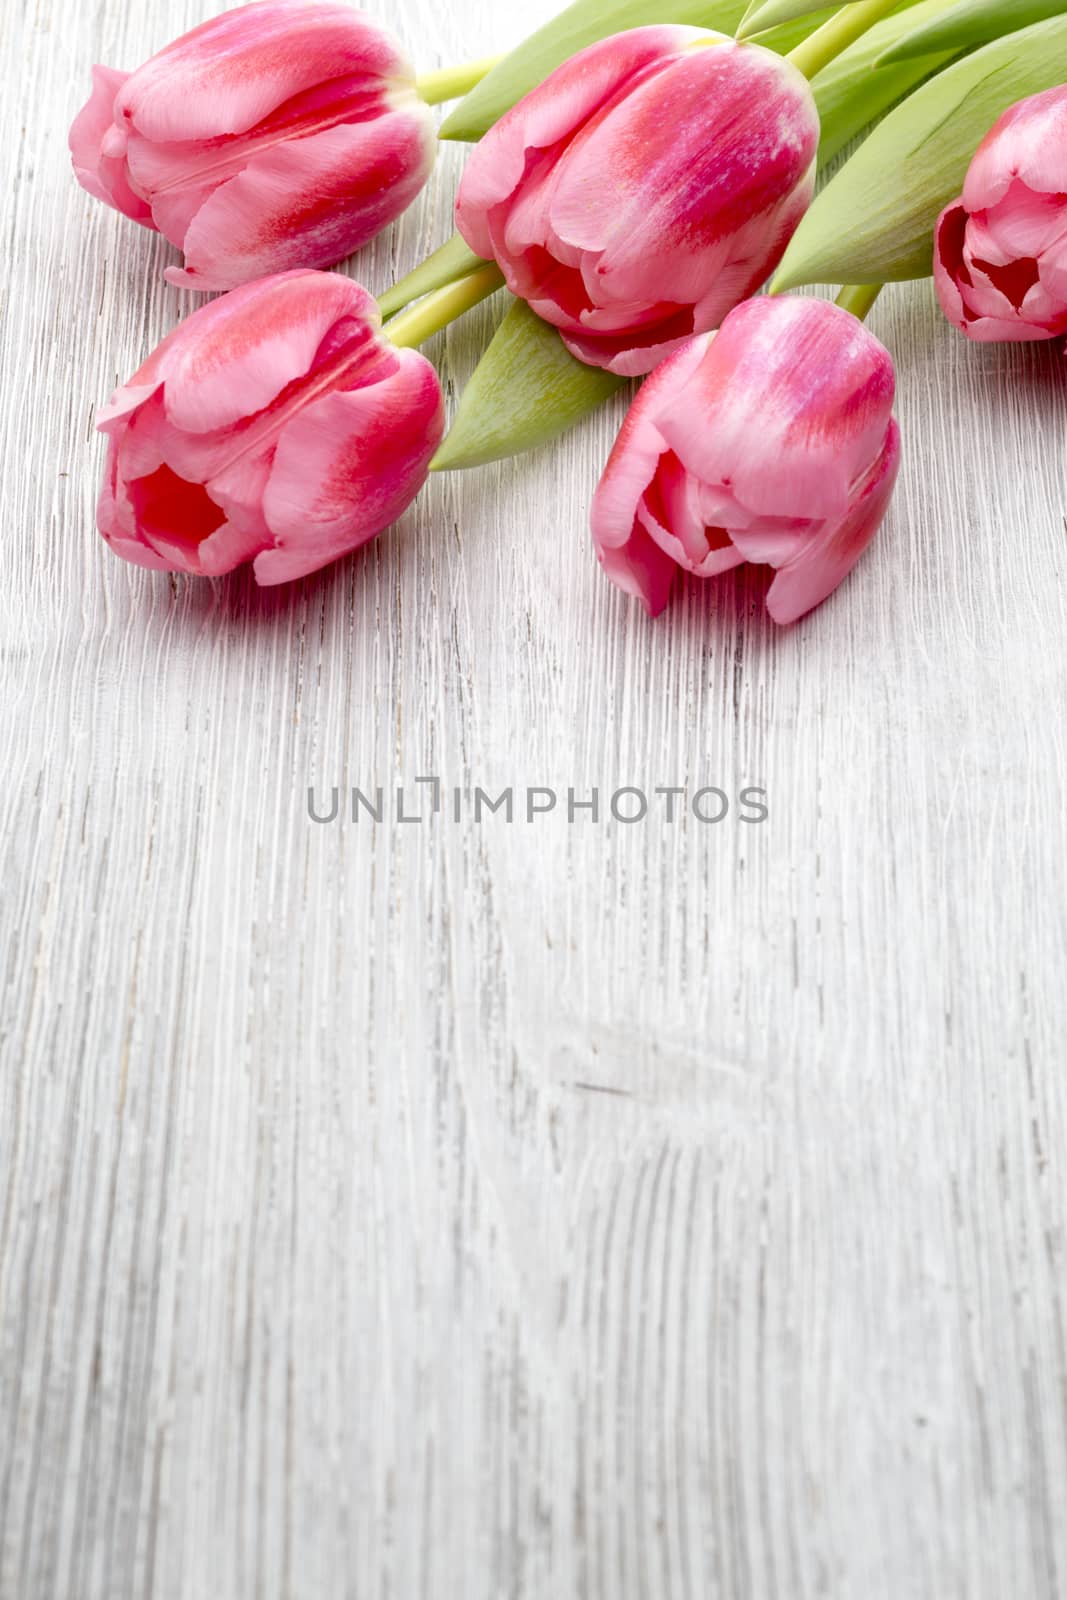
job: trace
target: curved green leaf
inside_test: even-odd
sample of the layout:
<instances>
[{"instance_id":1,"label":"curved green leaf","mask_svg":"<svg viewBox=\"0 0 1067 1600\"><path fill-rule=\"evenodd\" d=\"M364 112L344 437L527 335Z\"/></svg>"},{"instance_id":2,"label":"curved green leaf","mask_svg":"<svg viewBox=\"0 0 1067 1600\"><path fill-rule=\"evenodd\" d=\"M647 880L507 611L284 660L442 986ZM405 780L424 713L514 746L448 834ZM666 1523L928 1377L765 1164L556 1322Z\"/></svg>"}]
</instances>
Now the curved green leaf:
<instances>
[{"instance_id":1,"label":"curved green leaf","mask_svg":"<svg viewBox=\"0 0 1067 1600\"><path fill-rule=\"evenodd\" d=\"M922 0L918 3L895 13L877 24L812 79L812 87L820 117L821 129L819 164L824 167L857 134L884 115L889 108L953 58L956 51L925 56L890 66L881 66L881 61L903 35L916 26L936 20L954 7L958 0Z\"/></svg>"},{"instance_id":2,"label":"curved green leaf","mask_svg":"<svg viewBox=\"0 0 1067 1600\"><path fill-rule=\"evenodd\" d=\"M510 307L466 387L449 432L431 464L432 470L455 470L477 466L540 446L559 436L606 401L626 380L578 361L566 349L557 331L537 317L523 301L515 300Z\"/></svg>"},{"instance_id":3,"label":"curved green leaf","mask_svg":"<svg viewBox=\"0 0 1067 1600\"><path fill-rule=\"evenodd\" d=\"M1067 80L1067 14L997 40L943 70L891 111L818 195L792 239L773 283L776 290L817 282L877 282L923 277L932 270L932 230L938 214L959 192L975 149L998 116L1015 101Z\"/></svg>"},{"instance_id":4,"label":"curved green leaf","mask_svg":"<svg viewBox=\"0 0 1067 1600\"><path fill-rule=\"evenodd\" d=\"M764 0L764 3L749 7L736 31L739 38L750 38L757 34L813 14L825 8L817 2L812 4L812 0ZM830 8L830 14L843 8L843 4Z\"/></svg>"},{"instance_id":5,"label":"curved green leaf","mask_svg":"<svg viewBox=\"0 0 1067 1600\"><path fill-rule=\"evenodd\" d=\"M1040 21L1061 15L1065 9L1063 0L958 0L943 17L923 23L887 48L879 60L878 66L901 62L942 50L954 52L971 49Z\"/></svg>"}]
</instances>

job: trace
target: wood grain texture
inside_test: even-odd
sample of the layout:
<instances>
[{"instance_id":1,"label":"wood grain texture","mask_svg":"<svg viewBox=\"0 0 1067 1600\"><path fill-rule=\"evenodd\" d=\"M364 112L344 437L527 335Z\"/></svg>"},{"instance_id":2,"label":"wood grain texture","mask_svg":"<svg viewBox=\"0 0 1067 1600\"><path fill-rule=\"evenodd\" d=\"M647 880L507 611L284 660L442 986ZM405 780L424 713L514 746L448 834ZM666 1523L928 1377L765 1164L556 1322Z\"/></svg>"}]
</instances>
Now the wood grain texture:
<instances>
[{"instance_id":1,"label":"wood grain texture","mask_svg":"<svg viewBox=\"0 0 1067 1600\"><path fill-rule=\"evenodd\" d=\"M1064 359L1057 349L967 348L940 320L927 284L891 289L871 319L898 359L906 467L885 532L843 592L791 632L767 624L758 575L693 585L652 625L601 580L586 535L587 504L623 403L540 457L434 482L399 527L360 557L281 593L139 572L111 558L92 528L101 452L91 412L190 304L160 281L170 250L80 194L68 171L64 133L96 59L128 66L213 10L210 0L79 0L65 8L23 0L3 9L3 262L0 907L0 1592L5 1600L318 1600L324 1597L766 1600L1057 1597L1067 1592L1067 1338L1064 1267L1067 573ZM430 772L458 785L766 787L771 816L760 826L575 821L316 825L307 816L307 787L393 785ZM382 3L426 67L504 47L552 8ZM349 269L379 289L444 236L461 153L447 150L422 201ZM431 348L449 385L462 383L496 313L483 307Z\"/></svg>"}]
</instances>

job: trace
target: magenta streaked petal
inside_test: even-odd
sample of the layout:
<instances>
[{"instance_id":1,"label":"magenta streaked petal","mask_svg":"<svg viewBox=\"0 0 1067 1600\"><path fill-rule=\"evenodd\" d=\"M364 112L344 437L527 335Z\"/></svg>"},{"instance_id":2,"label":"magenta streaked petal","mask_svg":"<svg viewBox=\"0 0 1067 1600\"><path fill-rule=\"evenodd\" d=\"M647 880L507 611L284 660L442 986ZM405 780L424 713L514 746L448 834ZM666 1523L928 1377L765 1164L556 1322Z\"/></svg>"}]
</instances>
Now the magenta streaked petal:
<instances>
[{"instance_id":1,"label":"magenta streaked petal","mask_svg":"<svg viewBox=\"0 0 1067 1600\"><path fill-rule=\"evenodd\" d=\"M1051 322L1054 317L1062 322L1067 312L1067 234L1056 240L1041 256L1038 262L1040 291L1047 297L1048 303L1043 312L1041 320ZM1027 316L1031 314L1027 305Z\"/></svg>"},{"instance_id":2,"label":"magenta streaked petal","mask_svg":"<svg viewBox=\"0 0 1067 1600\"><path fill-rule=\"evenodd\" d=\"M896 479L900 456L899 431L891 419L882 450L854 491L854 498L845 516L836 523L828 522L798 555L780 567L767 595L767 608L774 621L782 625L791 623L821 603L846 578L871 541L885 515Z\"/></svg>"},{"instance_id":3,"label":"magenta streaked petal","mask_svg":"<svg viewBox=\"0 0 1067 1600\"><path fill-rule=\"evenodd\" d=\"M683 51L692 40L703 36L700 30L672 25L635 28L599 41L578 52L506 113L472 150L465 166L456 201L456 225L471 249L489 259L493 256L486 219L489 212L511 198L527 170L528 162L540 152L557 150L607 102L618 96L634 78Z\"/></svg>"},{"instance_id":4,"label":"magenta streaked petal","mask_svg":"<svg viewBox=\"0 0 1067 1600\"><path fill-rule=\"evenodd\" d=\"M227 520L197 546L195 557L199 573L204 576L221 576L254 559L270 542L270 536L261 521L247 523L227 517Z\"/></svg>"},{"instance_id":5,"label":"magenta streaked petal","mask_svg":"<svg viewBox=\"0 0 1067 1600\"><path fill-rule=\"evenodd\" d=\"M709 484L723 483L754 514L816 518L844 515L853 482L865 471L880 449L892 407L894 384L892 361L882 345L849 313L819 299L784 297L750 300L727 316L701 365L657 420L664 437L688 468Z\"/></svg>"},{"instance_id":6,"label":"magenta streaked petal","mask_svg":"<svg viewBox=\"0 0 1067 1600\"><path fill-rule=\"evenodd\" d=\"M586 130L563 155L549 213L552 232L570 245L595 254L596 301L695 303L734 254L734 237L744 228L748 239L791 198L811 166L818 140L818 122L808 85L795 68L771 51L728 43L688 52L633 89L594 128ZM709 137L709 107L714 107L713 137Z\"/></svg>"},{"instance_id":7,"label":"magenta streaked petal","mask_svg":"<svg viewBox=\"0 0 1067 1600\"><path fill-rule=\"evenodd\" d=\"M385 78L412 81L413 71L398 41L360 12L333 0L258 0L209 20L166 47L129 77L116 101L116 119L129 121L142 135L157 141L208 139L246 132L295 96L330 79L360 71L372 82Z\"/></svg>"},{"instance_id":8,"label":"magenta streaked petal","mask_svg":"<svg viewBox=\"0 0 1067 1600\"><path fill-rule=\"evenodd\" d=\"M1016 180L997 205L974 216L971 223L972 251L997 265L1025 257L1037 258L1062 238L1067 230L1067 208L1063 195L1035 192ZM1067 178L1067 158L1063 175Z\"/></svg>"},{"instance_id":9,"label":"magenta streaked petal","mask_svg":"<svg viewBox=\"0 0 1067 1600\"><path fill-rule=\"evenodd\" d=\"M287 385L308 372L332 325L343 317L378 325L377 305L361 286L340 275L299 270L247 284L197 310L182 326L185 336L172 347L166 369L166 409L174 425L190 433L205 433L230 426L270 405Z\"/></svg>"},{"instance_id":10,"label":"magenta streaked petal","mask_svg":"<svg viewBox=\"0 0 1067 1600\"><path fill-rule=\"evenodd\" d=\"M186 269L168 268L167 280L178 286L204 290L225 289L253 278L300 266L327 266L359 248L405 210L424 184L433 161L436 141L429 107L420 106L408 112L392 112L371 123L345 124L306 138L284 142L252 158L243 171L216 189L195 213L182 239Z\"/></svg>"},{"instance_id":11,"label":"magenta streaked petal","mask_svg":"<svg viewBox=\"0 0 1067 1600\"><path fill-rule=\"evenodd\" d=\"M398 350L390 374L371 386L348 392L334 392L300 410L282 431L263 501L264 515L273 537L272 547L255 558L254 569L259 584L274 584L305 575L366 543L399 517L427 477L429 462L444 432L444 411L439 382L432 366L415 350Z\"/></svg>"},{"instance_id":12,"label":"magenta streaked petal","mask_svg":"<svg viewBox=\"0 0 1067 1600\"><path fill-rule=\"evenodd\" d=\"M168 570L170 562L151 547L140 533L126 487L119 470L120 441L112 436L108 442L104 474L96 515L97 528L111 549L125 560L144 567Z\"/></svg>"}]
</instances>

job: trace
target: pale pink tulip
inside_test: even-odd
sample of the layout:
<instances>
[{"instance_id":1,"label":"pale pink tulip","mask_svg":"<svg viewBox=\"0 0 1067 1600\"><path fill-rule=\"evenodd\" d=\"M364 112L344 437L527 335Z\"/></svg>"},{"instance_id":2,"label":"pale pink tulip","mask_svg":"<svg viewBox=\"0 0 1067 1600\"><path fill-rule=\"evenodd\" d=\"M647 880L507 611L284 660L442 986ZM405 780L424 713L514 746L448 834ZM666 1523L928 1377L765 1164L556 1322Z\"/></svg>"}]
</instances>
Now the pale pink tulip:
<instances>
[{"instance_id":1,"label":"pale pink tulip","mask_svg":"<svg viewBox=\"0 0 1067 1600\"><path fill-rule=\"evenodd\" d=\"M890 355L850 312L817 299L761 297L730 312L718 333L696 336L667 359L643 385L629 411L594 497L591 521L596 553L609 577L656 615L664 606L679 568L709 578L747 561L778 569L766 598L775 622L789 623L820 603L844 579L871 540L887 508L899 461L899 435L891 413L895 379Z\"/></svg>"},{"instance_id":2,"label":"pale pink tulip","mask_svg":"<svg viewBox=\"0 0 1067 1600\"><path fill-rule=\"evenodd\" d=\"M93 94L71 128L70 143L77 179L91 194L163 235L185 254L185 268L167 268L168 281L191 289L218 290L294 266L328 267L368 241L410 205L431 172L436 142L432 115L416 93L413 70L395 38L342 0L257 0L206 23L166 47L131 75L96 67Z\"/></svg>"},{"instance_id":3,"label":"pale pink tulip","mask_svg":"<svg viewBox=\"0 0 1067 1600\"><path fill-rule=\"evenodd\" d=\"M311 572L366 543L401 515L425 480L429 462L443 433L443 401L435 370L416 350L395 348L381 333L377 305L363 288L341 275L299 269L245 285L197 310L170 334L98 416L98 425L110 438L97 526L116 555L144 566L213 577L250 560L259 584L278 584Z\"/></svg>"},{"instance_id":4,"label":"pale pink tulip","mask_svg":"<svg viewBox=\"0 0 1067 1600\"><path fill-rule=\"evenodd\" d=\"M561 66L489 130L467 161L455 209L459 231L473 250L500 265L510 289L561 331L565 344L578 359L626 375L643 374L693 333L716 327L726 313L756 289L777 264L812 195L819 124L809 85L794 65L768 50L679 25L637 28L593 44Z\"/></svg>"},{"instance_id":5,"label":"pale pink tulip","mask_svg":"<svg viewBox=\"0 0 1067 1600\"><path fill-rule=\"evenodd\" d=\"M1004 112L979 147L968 170L962 196L941 213L935 232L934 279L945 317L975 341L1049 339L1067 333L1067 86L1060 86L1017 103Z\"/></svg>"}]
</instances>

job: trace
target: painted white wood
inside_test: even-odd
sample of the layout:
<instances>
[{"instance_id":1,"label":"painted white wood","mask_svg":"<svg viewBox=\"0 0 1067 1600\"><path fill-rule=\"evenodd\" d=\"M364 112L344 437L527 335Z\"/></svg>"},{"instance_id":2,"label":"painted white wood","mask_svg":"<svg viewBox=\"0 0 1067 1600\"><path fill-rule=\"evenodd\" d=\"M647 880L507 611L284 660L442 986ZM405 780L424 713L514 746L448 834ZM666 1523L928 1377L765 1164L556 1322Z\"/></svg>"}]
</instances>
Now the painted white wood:
<instances>
[{"instance_id":1,"label":"painted white wood","mask_svg":"<svg viewBox=\"0 0 1067 1600\"><path fill-rule=\"evenodd\" d=\"M622 405L539 458L434 482L404 522L367 554L281 593L146 574L111 558L92 529L101 452L91 413L190 303L160 281L170 250L80 194L68 171L64 134L97 59L128 66L212 11L210 0L26 4L4 10L2 478L0 1272L0 1592L6 1600L673 1597L1049 1597L1067 1591L1064 996L1067 559L1063 354L1053 348L969 348L942 324L926 284L888 291L871 320L898 358L906 466L885 532L842 594L791 632L766 623L759 577L693 586L653 625L605 585L585 533L588 501ZM544 820L316 825L306 815L307 786L393 784L427 774L483 787L763 786L771 813L764 824ZM426 67L504 47L552 8L382 3ZM461 153L447 150L421 203L349 269L379 289L445 235ZM463 382L494 313L483 307L433 347L450 385Z\"/></svg>"}]
</instances>

